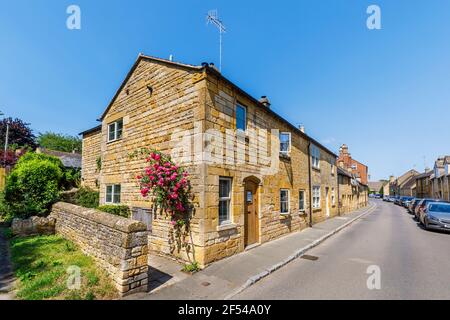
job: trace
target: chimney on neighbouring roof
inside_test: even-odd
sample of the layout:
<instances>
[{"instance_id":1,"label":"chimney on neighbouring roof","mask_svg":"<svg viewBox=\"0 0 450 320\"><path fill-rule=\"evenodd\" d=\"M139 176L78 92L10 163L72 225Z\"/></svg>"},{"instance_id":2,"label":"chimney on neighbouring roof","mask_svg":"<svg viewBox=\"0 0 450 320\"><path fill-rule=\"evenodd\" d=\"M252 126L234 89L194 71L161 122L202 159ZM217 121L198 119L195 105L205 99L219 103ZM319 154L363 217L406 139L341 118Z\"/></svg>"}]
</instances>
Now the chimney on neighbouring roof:
<instances>
[{"instance_id":1,"label":"chimney on neighbouring roof","mask_svg":"<svg viewBox=\"0 0 450 320\"><path fill-rule=\"evenodd\" d=\"M220 70L216 67L214 63L211 63L208 65L216 71L220 73Z\"/></svg>"},{"instance_id":2,"label":"chimney on neighbouring roof","mask_svg":"<svg viewBox=\"0 0 450 320\"><path fill-rule=\"evenodd\" d=\"M305 128L303 124L300 124L299 126L299 130L303 133L305 133Z\"/></svg>"},{"instance_id":3,"label":"chimney on neighbouring roof","mask_svg":"<svg viewBox=\"0 0 450 320\"><path fill-rule=\"evenodd\" d=\"M345 144L344 144L340 147L339 154L340 152L340 156L341 154L344 155L344 154L346 155L350 154L348 152L348 146Z\"/></svg>"},{"instance_id":4,"label":"chimney on neighbouring roof","mask_svg":"<svg viewBox=\"0 0 450 320\"><path fill-rule=\"evenodd\" d=\"M259 102L265 106L265 107L270 108L271 104L269 101L270 100L266 97L268 96L261 96L261 99L260 97Z\"/></svg>"}]
</instances>

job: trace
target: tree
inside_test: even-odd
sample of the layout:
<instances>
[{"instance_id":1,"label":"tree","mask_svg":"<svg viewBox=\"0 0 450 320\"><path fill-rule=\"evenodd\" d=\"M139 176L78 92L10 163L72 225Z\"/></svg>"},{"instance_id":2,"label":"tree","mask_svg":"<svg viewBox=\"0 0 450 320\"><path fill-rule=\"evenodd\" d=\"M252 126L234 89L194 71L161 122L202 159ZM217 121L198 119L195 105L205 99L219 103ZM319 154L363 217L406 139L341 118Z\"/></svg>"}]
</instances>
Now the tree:
<instances>
[{"instance_id":1,"label":"tree","mask_svg":"<svg viewBox=\"0 0 450 320\"><path fill-rule=\"evenodd\" d=\"M79 137L49 132L44 133L40 133L37 139L38 145L41 147L57 151L67 152L71 152L75 150L77 152L81 152L82 146L82 141Z\"/></svg>"},{"instance_id":2,"label":"tree","mask_svg":"<svg viewBox=\"0 0 450 320\"><path fill-rule=\"evenodd\" d=\"M28 147L32 149L36 149L36 144L35 140L36 138L32 132L31 128L29 126L30 124L24 122L18 118L14 119L10 117L0 120L0 147L4 148L7 128L9 124L8 143L11 149L15 149L24 147Z\"/></svg>"}]
</instances>

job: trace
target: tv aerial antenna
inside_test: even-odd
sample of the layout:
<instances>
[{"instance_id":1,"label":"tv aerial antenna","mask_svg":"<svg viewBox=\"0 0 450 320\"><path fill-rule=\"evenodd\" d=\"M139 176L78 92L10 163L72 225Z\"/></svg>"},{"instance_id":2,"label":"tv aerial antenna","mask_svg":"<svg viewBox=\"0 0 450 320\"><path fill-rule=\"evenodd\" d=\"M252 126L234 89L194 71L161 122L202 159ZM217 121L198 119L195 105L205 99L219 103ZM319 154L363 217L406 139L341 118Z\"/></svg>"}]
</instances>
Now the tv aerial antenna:
<instances>
[{"instance_id":1,"label":"tv aerial antenna","mask_svg":"<svg viewBox=\"0 0 450 320\"><path fill-rule=\"evenodd\" d=\"M222 71L222 39L223 35L226 31L226 29L222 21L219 19L217 10L210 10L207 15L207 24L212 24L218 28L219 32L219 40L220 44L219 53L219 70Z\"/></svg>"}]
</instances>

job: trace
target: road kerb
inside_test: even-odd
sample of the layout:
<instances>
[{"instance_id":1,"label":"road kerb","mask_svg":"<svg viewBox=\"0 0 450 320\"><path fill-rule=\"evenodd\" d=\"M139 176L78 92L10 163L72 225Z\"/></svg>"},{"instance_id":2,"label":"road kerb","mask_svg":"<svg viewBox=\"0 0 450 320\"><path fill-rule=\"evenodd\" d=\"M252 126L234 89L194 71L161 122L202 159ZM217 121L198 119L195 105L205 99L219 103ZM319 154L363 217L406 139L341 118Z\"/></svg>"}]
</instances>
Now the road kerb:
<instances>
[{"instance_id":1,"label":"road kerb","mask_svg":"<svg viewBox=\"0 0 450 320\"><path fill-rule=\"evenodd\" d=\"M224 300L228 300L232 298L257 282L296 259L304 255L308 251L315 247L324 241L350 225L357 220L370 213L374 211L377 206L378 205L374 204L365 211L359 215L342 225L333 230L327 234L316 240L304 247L300 249L286 259L281 262L271 266L264 271L251 277L247 280L245 284L235 290L230 294L225 297Z\"/></svg>"}]
</instances>

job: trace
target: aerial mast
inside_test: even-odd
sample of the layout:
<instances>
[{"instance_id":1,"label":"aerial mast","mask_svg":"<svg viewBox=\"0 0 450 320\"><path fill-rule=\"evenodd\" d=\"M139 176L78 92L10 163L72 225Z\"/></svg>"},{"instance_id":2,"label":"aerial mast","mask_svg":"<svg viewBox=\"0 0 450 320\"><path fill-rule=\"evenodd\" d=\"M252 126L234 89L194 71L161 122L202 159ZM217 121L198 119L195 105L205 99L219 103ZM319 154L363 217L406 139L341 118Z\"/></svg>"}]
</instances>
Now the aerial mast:
<instances>
[{"instance_id":1,"label":"aerial mast","mask_svg":"<svg viewBox=\"0 0 450 320\"><path fill-rule=\"evenodd\" d=\"M226 30L226 29L222 21L219 19L217 10L210 10L207 15L207 24L211 23L217 27L219 31L219 40L220 44L219 53L220 57L219 58L219 68L221 72L222 70L222 37L224 32L225 34Z\"/></svg>"}]
</instances>

